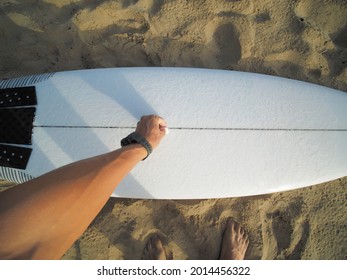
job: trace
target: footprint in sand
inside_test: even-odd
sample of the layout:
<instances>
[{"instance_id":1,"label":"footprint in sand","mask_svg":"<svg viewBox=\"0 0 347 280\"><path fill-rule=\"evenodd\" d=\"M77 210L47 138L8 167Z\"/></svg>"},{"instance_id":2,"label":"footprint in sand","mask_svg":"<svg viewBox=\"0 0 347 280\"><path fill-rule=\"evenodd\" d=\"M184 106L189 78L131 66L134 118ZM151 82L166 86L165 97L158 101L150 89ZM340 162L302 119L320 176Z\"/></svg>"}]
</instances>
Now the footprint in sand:
<instances>
[{"instance_id":1,"label":"footprint in sand","mask_svg":"<svg viewBox=\"0 0 347 280\"><path fill-rule=\"evenodd\" d=\"M207 44L202 47L203 51L202 59L204 60L204 64L212 66L218 68L228 68L238 63L242 56L242 48L240 40L240 35L235 24L231 22L224 20L212 20L205 28L205 36L207 40Z\"/></svg>"},{"instance_id":2,"label":"footprint in sand","mask_svg":"<svg viewBox=\"0 0 347 280\"><path fill-rule=\"evenodd\" d=\"M241 46L239 38L234 26L232 23L225 23L225 24L218 26L213 35L214 43L217 51L216 58L219 64L228 63L237 63L241 58Z\"/></svg>"},{"instance_id":3,"label":"footprint in sand","mask_svg":"<svg viewBox=\"0 0 347 280\"><path fill-rule=\"evenodd\" d=\"M305 249L310 230L310 226L307 220L300 216L298 209L298 207L301 208L301 202L297 204L297 202L287 206L283 209L270 212L265 211L262 215L263 254L262 259L300 259Z\"/></svg>"}]
</instances>

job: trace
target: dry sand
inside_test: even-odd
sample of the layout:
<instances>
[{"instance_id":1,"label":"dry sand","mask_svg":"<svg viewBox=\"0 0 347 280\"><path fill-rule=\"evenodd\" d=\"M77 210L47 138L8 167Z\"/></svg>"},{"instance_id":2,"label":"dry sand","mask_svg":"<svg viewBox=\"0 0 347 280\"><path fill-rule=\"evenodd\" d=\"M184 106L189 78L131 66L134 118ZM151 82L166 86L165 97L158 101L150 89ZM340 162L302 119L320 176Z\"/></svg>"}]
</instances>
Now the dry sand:
<instances>
[{"instance_id":1,"label":"dry sand","mask_svg":"<svg viewBox=\"0 0 347 280\"><path fill-rule=\"evenodd\" d=\"M347 91L347 4L345 0L266 0L262 1L250 0L195 0L124 0L114 1L42 0L32 1L9 0L0 2L0 79L38 73L76 69L129 66L182 66L240 70L293 78ZM168 201L119 199L111 198L89 228L65 255L63 259L141 259L144 246L149 236L156 231L165 241L167 249L175 259L217 259L219 252L222 232L227 217L232 216L244 225L250 236L250 247L246 254L247 259L347 259L347 177L332 182L293 191L253 197L191 201Z\"/></svg>"}]
</instances>

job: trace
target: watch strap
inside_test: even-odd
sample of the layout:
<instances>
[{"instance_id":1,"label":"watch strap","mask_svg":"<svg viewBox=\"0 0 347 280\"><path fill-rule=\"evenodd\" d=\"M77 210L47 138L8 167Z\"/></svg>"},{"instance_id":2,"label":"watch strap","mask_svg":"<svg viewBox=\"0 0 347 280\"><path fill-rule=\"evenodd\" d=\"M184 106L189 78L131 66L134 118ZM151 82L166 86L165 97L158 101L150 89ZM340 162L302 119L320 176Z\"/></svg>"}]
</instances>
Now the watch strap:
<instances>
[{"instance_id":1,"label":"watch strap","mask_svg":"<svg viewBox=\"0 0 347 280\"><path fill-rule=\"evenodd\" d=\"M152 153L152 149L153 150L151 145L143 136L136 132L133 132L126 137L121 140L121 146L123 147L132 144L140 144L145 148L147 152L147 156L142 160L144 160Z\"/></svg>"}]
</instances>

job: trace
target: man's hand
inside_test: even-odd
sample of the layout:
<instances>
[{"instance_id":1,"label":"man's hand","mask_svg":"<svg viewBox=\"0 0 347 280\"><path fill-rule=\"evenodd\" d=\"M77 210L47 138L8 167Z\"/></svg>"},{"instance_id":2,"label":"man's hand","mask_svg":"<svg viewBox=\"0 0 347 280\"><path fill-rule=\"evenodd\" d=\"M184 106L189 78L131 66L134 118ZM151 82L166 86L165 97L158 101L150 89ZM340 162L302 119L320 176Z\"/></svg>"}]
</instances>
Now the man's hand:
<instances>
[{"instance_id":1,"label":"man's hand","mask_svg":"<svg viewBox=\"0 0 347 280\"><path fill-rule=\"evenodd\" d=\"M154 150L159 144L164 137L166 133L166 129L167 127L166 123L161 117L153 115L148 115L150 116L143 116L139 122L137 124L136 132L138 133L146 139L151 145Z\"/></svg>"}]
</instances>

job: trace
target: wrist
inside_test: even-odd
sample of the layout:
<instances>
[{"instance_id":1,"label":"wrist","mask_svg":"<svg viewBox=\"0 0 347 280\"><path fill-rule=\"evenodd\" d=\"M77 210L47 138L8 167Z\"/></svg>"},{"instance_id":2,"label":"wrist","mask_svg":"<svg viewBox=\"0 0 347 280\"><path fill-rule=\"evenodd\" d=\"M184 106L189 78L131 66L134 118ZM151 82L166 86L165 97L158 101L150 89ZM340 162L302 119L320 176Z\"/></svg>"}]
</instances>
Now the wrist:
<instances>
[{"instance_id":1,"label":"wrist","mask_svg":"<svg viewBox=\"0 0 347 280\"><path fill-rule=\"evenodd\" d=\"M151 153L153 149L151 145L147 140L147 139L137 132L136 131L130 134L126 137L121 140L121 145L122 147L130 145L137 144L141 145L146 151L147 152L147 156L144 157L143 160L147 158Z\"/></svg>"}]
</instances>

